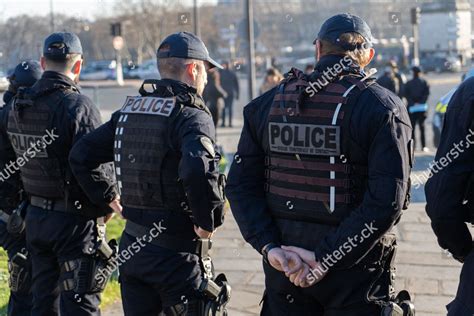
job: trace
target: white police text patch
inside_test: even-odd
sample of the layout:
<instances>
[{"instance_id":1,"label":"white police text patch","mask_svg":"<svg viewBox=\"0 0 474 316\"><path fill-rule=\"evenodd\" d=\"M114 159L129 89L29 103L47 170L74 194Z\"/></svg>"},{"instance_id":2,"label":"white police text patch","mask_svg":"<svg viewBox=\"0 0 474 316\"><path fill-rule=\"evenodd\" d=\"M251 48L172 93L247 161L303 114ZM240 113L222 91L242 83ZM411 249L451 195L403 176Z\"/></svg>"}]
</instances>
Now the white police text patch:
<instances>
[{"instance_id":1,"label":"white police text patch","mask_svg":"<svg viewBox=\"0 0 474 316\"><path fill-rule=\"evenodd\" d=\"M269 125L270 150L274 152L297 154L317 155L330 156L335 156L340 154L340 126L335 126L304 124L276 123L271 122Z\"/></svg>"},{"instance_id":2,"label":"white police text patch","mask_svg":"<svg viewBox=\"0 0 474 316\"><path fill-rule=\"evenodd\" d=\"M152 97L132 96L128 96L121 110L121 113L135 114L139 114L158 115L168 117L170 116L174 108L177 100L173 97L168 98Z\"/></svg>"}]
</instances>

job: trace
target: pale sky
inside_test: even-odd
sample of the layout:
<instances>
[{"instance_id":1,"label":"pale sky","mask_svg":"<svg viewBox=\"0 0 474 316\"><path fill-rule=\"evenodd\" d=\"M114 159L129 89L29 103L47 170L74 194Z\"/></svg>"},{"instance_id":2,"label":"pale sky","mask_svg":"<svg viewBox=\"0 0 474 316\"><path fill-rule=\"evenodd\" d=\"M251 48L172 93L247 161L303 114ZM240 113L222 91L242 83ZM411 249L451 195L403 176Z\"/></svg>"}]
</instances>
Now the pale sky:
<instances>
[{"instance_id":1,"label":"pale sky","mask_svg":"<svg viewBox=\"0 0 474 316\"><path fill-rule=\"evenodd\" d=\"M50 1L53 5L54 12L81 17L82 18L93 18L99 15L105 15L110 14L115 4L119 0L35 0L0 0L0 20L4 20L10 17L22 14L35 15L45 15L50 13ZM193 0L156 0L161 3L166 2L187 5L191 4ZM198 3L216 3L218 0L198 0Z\"/></svg>"}]
</instances>

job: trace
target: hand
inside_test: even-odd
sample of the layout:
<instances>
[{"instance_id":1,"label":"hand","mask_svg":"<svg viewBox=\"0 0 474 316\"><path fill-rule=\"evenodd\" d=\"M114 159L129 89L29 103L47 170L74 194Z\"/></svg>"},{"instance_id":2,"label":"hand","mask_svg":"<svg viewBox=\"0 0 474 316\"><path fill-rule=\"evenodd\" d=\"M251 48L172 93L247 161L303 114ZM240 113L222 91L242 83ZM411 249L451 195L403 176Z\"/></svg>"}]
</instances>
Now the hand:
<instances>
[{"instance_id":1,"label":"hand","mask_svg":"<svg viewBox=\"0 0 474 316\"><path fill-rule=\"evenodd\" d=\"M110 203L109 202L109 207L112 208L113 212L117 214L122 218L123 218L122 213L123 208L120 203L120 199L121 198L117 197Z\"/></svg>"},{"instance_id":2,"label":"hand","mask_svg":"<svg viewBox=\"0 0 474 316\"><path fill-rule=\"evenodd\" d=\"M115 213L113 212L110 213L104 216L104 223L107 223L110 219L114 217Z\"/></svg>"},{"instance_id":3,"label":"hand","mask_svg":"<svg viewBox=\"0 0 474 316\"><path fill-rule=\"evenodd\" d=\"M290 251L286 251L278 247L277 247L270 250L267 257L269 262L272 267L279 271L282 271L289 274L293 274L301 269L303 264L299 256L295 253Z\"/></svg>"},{"instance_id":4,"label":"hand","mask_svg":"<svg viewBox=\"0 0 474 316\"><path fill-rule=\"evenodd\" d=\"M282 246L282 249L292 252L296 253L303 261L305 263L311 267L313 269L315 268L317 261L315 260L315 256L314 252L302 248L291 246Z\"/></svg>"},{"instance_id":5,"label":"hand","mask_svg":"<svg viewBox=\"0 0 474 316\"><path fill-rule=\"evenodd\" d=\"M295 252L308 266L312 270L305 274L305 280L308 285L301 287L306 287L317 283L323 279L326 275L328 271L327 267L324 267L320 262L316 261L314 252L302 248L291 246L281 246L284 250ZM299 278L299 275L295 275L292 279L297 281L297 283L305 285ZM291 276L287 275L294 284L297 285L291 280Z\"/></svg>"},{"instance_id":6,"label":"hand","mask_svg":"<svg viewBox=\"0 0 474 316\"><path fill-rule=\"evenodd\" d=\"M195 225L194 226L194 230L197 236L203 239L210 239L212 236L213 232L210 232L199 227Z\"/></svg>"},{"instance_id":7,"label":"hand","mask_svg":"<svg viewBox=\"0 0 474 316\"><path fill-rule=\"evenodd\" d=\"M286 274L286 275L292 283L296 286L304 288L311 286L314 283L310 277L312 275L311 272L311 268L305 263L304 262L302 268L298 271L292 274Z\"/></svg>"}]
</instances>

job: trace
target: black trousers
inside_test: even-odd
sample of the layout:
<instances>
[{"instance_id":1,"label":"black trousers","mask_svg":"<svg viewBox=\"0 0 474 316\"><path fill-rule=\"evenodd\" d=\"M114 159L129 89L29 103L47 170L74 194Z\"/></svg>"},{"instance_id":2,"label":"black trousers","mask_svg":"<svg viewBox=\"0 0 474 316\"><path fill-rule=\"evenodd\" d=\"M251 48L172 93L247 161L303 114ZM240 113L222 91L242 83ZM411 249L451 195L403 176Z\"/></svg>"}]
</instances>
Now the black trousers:
<instances>
[{"instance_id":1,"label":"black trousers","mask_svg":"<svg viewBox=\"0 0 474 316\"><path fill-rule=\"evenodd\" d=\"M225 125L226 118L226 114L228 114L229 120L229 126L232 127L233 111L233 107L234 97L233 95L229 95L228 97L224 99L224 108L222 112L222 119L221 126L224 127Z\"/></svg>"},{"instance_id":2,"label":"black trousers","mask_svg":"<svg viewBox=\"0 0 474 316\"><path fill-rule=\"evenodd\" d=\"M30 205L27 210L26 221L26 235L27 247L31 256L32 266L33 316L53 316L57 315L78 316L99 316L100 294L80 293L73 291L60 291L59 282L73 278L74 272L68 272L61 270L62 264L67 261L78 259L90 259L96 236L96 225L94 220L89 220L81 216L65 213L48 211Z\"/></svg>"},{"instance_id":3,"label":"black trousers","mask_svg":"<svg viewBox=\"0 0 474 316\"><path fill-rule=\"evenodd\" d=\"M27 284L25 284L25 292L11 292L10 295L7 312L8 316L30 316L32 307L31 278L31 265L30 268L30 278L26 279ZM24 238L13 238L7 231L6 227L6 223L0 220L0 243L1 247L5 249L7 253L9 260L16 254L26 248L26 242ZM28 257L30 262L31 264L31 257Z\"/></svg>"},{"instance_id":4,"label":"black trousers","mask_svg":"<svg viewBox=\"0 0 474 316\"><path fill-rule=\"evenodd\" d=\"M472 251L466 259L463 265L460 277L460 281L456 297L447 307L448 312L448 316L470 316L474 315L474 251Z\"/></svg>"},{"instance_id":5,"label":"black trousers","mask_svg":"<svg viewBox=\"0 0 474 316\"><path fill-rule=\"evenodd\" d=\"M381 307L373 302L369 302L368 297L378 297L389 296L390 291L388 282L390 273L381 264L375 263L367 265L357 265L350 269L344 270L331 271L317 284L305 289L294 286L284 274L264 263L265 281L265 290L263 307L260 315L265 316L379 316L381 312Z\"/></svg>"},{"instance_id":6,"label":"black trousers","mask_svg":"<svg viewBox=\"0 0 474 316\"><path fill-rule=\"evenodd\" d=\"M425 123L424 125L426 118L426 112L415 112L417 113L413 113L409 114L413 130L413 132L412 136L415 142L415 131L417 124L420 130L420 136L421 144L422 148L426 147L425 130ZM414 146L416 147L416 143Z\"/></svg>"},{"instance_id":7,"label":"black trousers","mask_svg":"<svg viewBox=\"0 0 474 316\"><path fill-rule=\"evenodd\" d=\"M125 260L120 261L120 279L123 308L125 316L158 315L161 311L167 316L172 315L169 310L175 307L179 310L187 308L187 313L180 313L179 315L198 316L197 309L199 298L198 290L202 280L202 274L198 256L190 253L180 253L143 242L147 237L140 240L124 232L120 244L120 253Z\"/></svg>"}]
</instances>

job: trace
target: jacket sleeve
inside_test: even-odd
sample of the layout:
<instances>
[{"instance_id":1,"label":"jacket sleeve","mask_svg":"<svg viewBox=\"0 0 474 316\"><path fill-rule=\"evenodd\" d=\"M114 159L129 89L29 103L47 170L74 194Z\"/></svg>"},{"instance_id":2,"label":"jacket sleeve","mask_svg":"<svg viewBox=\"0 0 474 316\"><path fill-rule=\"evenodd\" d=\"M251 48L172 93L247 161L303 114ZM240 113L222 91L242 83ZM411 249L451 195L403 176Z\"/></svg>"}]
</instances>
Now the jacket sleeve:
<instances>
[{"instance_id":1,"label":"jacket sleeve","mask_svg":"<svg viewBox=\"0 0 474 316\"><path fill-rule=\"evenodd\" d=\"M181 118L174 127L175 135L178 135L178 147L181 152L181 159L178 169L178 173L183 185L189 204L196 225L208 231L213 231L223 223L224 209L224 204L225 200L223 192L223 188L219 182L219 166L220 154L216 153L215 142L215 130L211 116L204 111L195 108L185 107L180 117Z\"/></svg>"},{"instance_id":2,"label":"jacket sleeve","mask_svg":"<svg viewBox=\"0 0 474 316\"><path fill-rule=\"evenodd\" d=\"M96 205L106 207L116 197L117 191L114 172L112 163L113 159L113 151L115 116L107 123L99 127L100 123L100 114L96 107L92 104L83 104L73 109L75 113L72 124L73 136L73 147L69 155L69 159L71 170L79 184L89 199Z\"/></svg>"},{"instance_id":3,"label":"jacket sleeve","mask_svg":"<svg viewBox=\"0 0 474 316\"><path fill-rule=\"evenodd\" d=\"M333 231L323 238L315 250L316 259L322 261L329 256L336 256L337 251L345 253L331 268L338 269L348 268L361 261L385 233L389 231L400 216L407 192L410 173L410 157L409 142L411 138L411 128L406 110L400 99L396 98L393 109L385 109L374 114L366 112L358 115L366 118L357 124L352 121L356 128L351 128L352 139L364 139L361 134L367 133L368 155L368 185L361 204ZM382 105L373 94L364 93L357 104L369 104L374 108L380 109Z\"/></svg>"},{"instance_id":4,"label":"jacket sleeve","mask_svg":"<svg viewBox=\"0 0 474 316\"><path fill-rule=\"evenodd\" d=\"M263 118L267 114L261 111L270 106L275 90L275 88L252 102L244 108L244 125L239 142L237 151L229 173L229 177L226 189L226 193L230 203L232 211L244 239L260 252L265 245L272 242L275 243L280 243L280 233L273 220L267 205L264 188L265 180L265 154L258 136L262 134L262 130L265 123Z\"/></svg>"},{"instance_id":5,"label":"jacket sleeve","mask_svg":"<svg viewBox=\"0 0 474 316\"><path fill-rule=\"evenodd\" d=\"M472 248L472 236L465 222L469 221L468 205L472 205L473 201L463 204L470 177L474 172L474 77L462 84L450 100L446 114L441 140L431 172L432 176L428 181L425 188L427 202L426 211L431 220L431 225L441 247L450 251L454 256L462 258L468 254Z\"/></svg>"}]
</instances>

